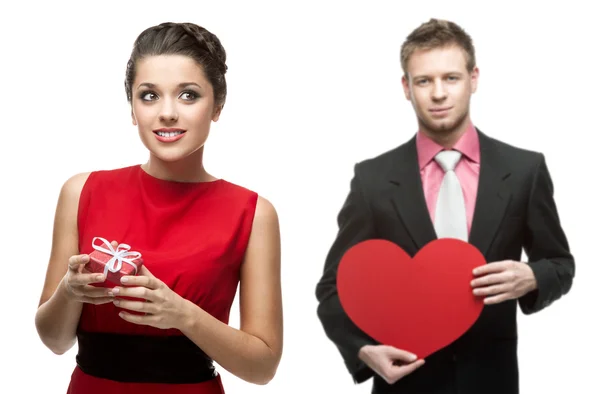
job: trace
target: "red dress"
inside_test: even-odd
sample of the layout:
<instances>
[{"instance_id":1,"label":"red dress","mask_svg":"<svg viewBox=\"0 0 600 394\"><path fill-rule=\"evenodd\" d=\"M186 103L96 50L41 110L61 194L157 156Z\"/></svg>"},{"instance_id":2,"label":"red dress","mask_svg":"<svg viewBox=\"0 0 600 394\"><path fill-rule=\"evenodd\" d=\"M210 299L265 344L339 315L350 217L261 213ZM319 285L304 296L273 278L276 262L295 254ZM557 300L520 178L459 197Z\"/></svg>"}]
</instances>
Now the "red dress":
<instances>
[{"instance_id":1,"label":"red dress","mask_svg":"<svg viewBox=\"0 0 600 394\"><path fill-rule=\"evenodd\" d=\"M78 214L79 246L81 253L91 253L94 236L129 244L132 251L140 252L148 270L181 296L191 301L224 323L228 323L230 308L235 296L239 280L239 271L249 239L258 196L255 192L222 180L199 183L182 183L157 179L137 165L116 170L92 172L82 190ZM89 375L78 366L73 371L68 394L133 393L211 394L224 393L219 376L201 383L151 383L123 382ZM181 332L174 329L166 330L127 322L118 316L119 308L110 303L102 305L84 304L78 329L85 332L134 335L146 337L157 336L177 336L184 338ZM116 346L110 350L116 359L127 359L129 355L126 347ZM131 363L153 363L152 356L145 360L130 359Z\"/></svg>"}]
</instances>

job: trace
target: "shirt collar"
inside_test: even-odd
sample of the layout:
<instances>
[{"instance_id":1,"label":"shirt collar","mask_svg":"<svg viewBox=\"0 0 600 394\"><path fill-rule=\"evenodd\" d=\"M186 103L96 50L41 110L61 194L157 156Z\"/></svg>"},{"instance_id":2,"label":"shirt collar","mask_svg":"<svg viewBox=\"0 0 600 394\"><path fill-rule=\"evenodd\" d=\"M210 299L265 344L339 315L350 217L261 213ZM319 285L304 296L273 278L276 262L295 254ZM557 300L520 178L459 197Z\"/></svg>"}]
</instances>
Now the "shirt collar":
<instances>
[{"instance_id":1,"label":"shirt collar","mask_svg":"<svg viewBox=\"0 0 600 394\"><path fill-rule=\"evenodd\" d=\"M453 149L458 151L469 160L476 163L480 163L480 154L478 133L472 123L470 123L466 131L452 148ZM443 147L419 130L416 137L417 151L419 168L422 170L428 163L432 161L437 154L446 148Z\"/></svg>"}]
</instances>

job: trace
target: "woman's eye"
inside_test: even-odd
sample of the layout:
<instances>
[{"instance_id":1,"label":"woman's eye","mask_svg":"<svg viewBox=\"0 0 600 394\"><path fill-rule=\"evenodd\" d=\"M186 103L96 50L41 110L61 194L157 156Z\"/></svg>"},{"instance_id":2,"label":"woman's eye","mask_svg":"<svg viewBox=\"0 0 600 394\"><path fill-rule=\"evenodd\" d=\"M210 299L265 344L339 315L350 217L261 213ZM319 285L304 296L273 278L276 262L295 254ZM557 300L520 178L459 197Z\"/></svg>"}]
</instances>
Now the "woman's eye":
<instances>
[{"instance_id":1,"label":"woman's eye","mask_svg":"<svg viewBox=\"0 0 600 394\"><path fill-rule=\"evenodd\" d=\"M185 92L183 92L180 97L184 100L187 101L192 101L198 98L198 96L195 92L187 91Z\"/></svg>"},{"instance_id":2,"label":"woman's eye","mask_svg":"<svg viewBox=\"0 0 600 394\"><path fill-rule=\"evenodd\" d=\"M142 93L141 98L142 100L147 101L152 101L156 99L157 97L157 95L151 92L145 92L147 93Z\"/></svg>"}]
</instances>

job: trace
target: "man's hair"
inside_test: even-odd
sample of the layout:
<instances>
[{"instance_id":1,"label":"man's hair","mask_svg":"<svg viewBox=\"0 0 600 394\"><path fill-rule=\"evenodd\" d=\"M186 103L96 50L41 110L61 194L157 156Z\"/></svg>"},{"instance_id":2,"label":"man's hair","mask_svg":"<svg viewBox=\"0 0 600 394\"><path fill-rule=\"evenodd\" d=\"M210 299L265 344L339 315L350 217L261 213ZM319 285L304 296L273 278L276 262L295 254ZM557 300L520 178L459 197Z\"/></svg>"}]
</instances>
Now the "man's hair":
<instances>
[{"instance_id":1,"label":"man's hair","mask_svg":"<svg viewBox=\"0 0 600 394\"><path fill-rule=\"evenodd\" d=\"M466 57L467 69L470 73L476 65L475 52L471 37L464 30L454 22L432 18L429 21L422 24L408 35L401 48L401 65L405 75L408 76L407 67L408 62L412 54L418 50L427 50L444 47L451 45L457 45L465 51Z\"/></svg>"}]
</instances>

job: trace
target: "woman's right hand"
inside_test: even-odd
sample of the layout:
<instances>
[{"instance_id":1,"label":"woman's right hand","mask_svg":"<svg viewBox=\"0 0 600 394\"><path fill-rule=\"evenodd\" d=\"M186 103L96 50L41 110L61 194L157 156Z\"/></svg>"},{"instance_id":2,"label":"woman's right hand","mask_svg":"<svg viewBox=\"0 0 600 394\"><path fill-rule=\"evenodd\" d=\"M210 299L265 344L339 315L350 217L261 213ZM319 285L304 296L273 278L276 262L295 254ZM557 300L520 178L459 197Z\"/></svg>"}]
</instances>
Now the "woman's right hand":
<instances>
[{"instance_id":1,"label":"woman's right hand","mask_svg":"<svg viewBox=\"0 0 600 394\"><path fill-rule=\"evenodd\" d=\"M110 292L113 288L97 287L90 285L93 283L102 283L106 279L103 274L93 273L88 273L84 271L84 267L89 261L89 255L85 254L72 256L69 258L67 274L63 277L63 286L67 297L71 300L98 305L113 302L114 298Z\"/></svg>"}]
</instances>

